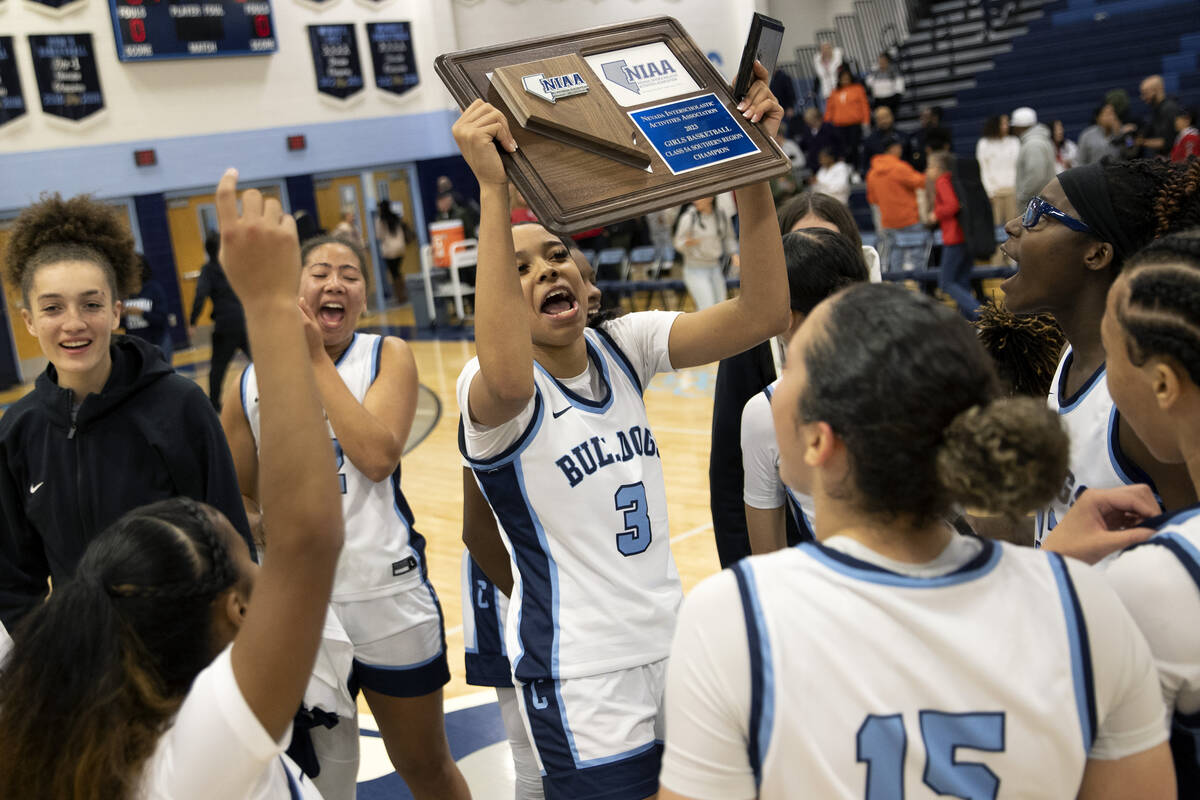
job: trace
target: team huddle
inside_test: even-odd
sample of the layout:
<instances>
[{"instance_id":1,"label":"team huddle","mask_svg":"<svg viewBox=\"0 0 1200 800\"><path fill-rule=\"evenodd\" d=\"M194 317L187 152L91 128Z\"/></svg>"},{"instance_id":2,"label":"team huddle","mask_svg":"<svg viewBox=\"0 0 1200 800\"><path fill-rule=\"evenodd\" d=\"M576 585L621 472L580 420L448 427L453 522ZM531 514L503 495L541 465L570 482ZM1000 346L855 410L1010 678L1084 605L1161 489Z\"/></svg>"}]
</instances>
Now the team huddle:
<instances>
[{"instance_id":1,"label":"team huddle","mask_svg":"<svg viewBox=\"0 0 1200 800\"><path fill-rule=\"evenodd\" d=\"M462 589L468 683L496 688L521 800L837 797L1169 798L1200 793L1200 513L1200 161L1103 163L1062 172L1006 230L1018 273L1002 286L1011 311L1051 313L1067 340L1047 399L1022 396L1002 380L975 330L949 307L901 287L875 284L859 247L820 221L781 225L767 183L737 190L741 292L701 311L604 314L591 268L578 250L537 223L511 224L508 181L497 147L517 148L502 112L479 100L463 112L452 132L481 189L474 357L458 376L459 444L464 483ZM196 384L174 373L155 347L113 335L135 276L131 240L106 208L86 198L43 198L17 220L5 273L23 297L23 320L51 362L34 390L0 418L0 619L12 642L0 649L0 796L40 798L354 798L358 759L357 692L362 691L395 768L417 798L470 798L443 730L442 688L448 681L444 620L402 481L401 457L417 406L417 362L403 340L356 331L366 300L368 258L355 243L329 236L299 243L292 217L227 171L216 190L223 269L245 307L253 361L230 387L219 419ZM740 430L750 556L704 581L684 599L670 547L664 468L642 395L657 374L726 360L768 343L780 373L746 403ZM761 68L739 111L774 135L783 114ZM1000 527L1037 548L974 535Z\"/></svg>"}]
</instances>

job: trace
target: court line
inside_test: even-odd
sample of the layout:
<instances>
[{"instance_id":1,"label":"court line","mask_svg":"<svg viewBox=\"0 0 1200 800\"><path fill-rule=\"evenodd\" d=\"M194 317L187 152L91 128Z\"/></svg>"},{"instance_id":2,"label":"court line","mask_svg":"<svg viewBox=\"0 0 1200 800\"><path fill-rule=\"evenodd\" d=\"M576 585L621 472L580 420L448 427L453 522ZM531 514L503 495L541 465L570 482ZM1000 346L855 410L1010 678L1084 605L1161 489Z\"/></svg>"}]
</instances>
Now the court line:
<instances>
[{"instance_id":1,"label":"court line","mask_svg":"<svg viewBox=\"0 0 1200 800\"><path fill-rule=\"evenodd\" d=\"M673 544L687 539L713 529L712 522L709 522L678 535L670 538L670 542Z\"/></svg>"},{"instance_id":2,"label":"court line","mask_svg":"<svg viewBox=\"0 0 1200 800\"><path fill-rule=\"evenodd\" d=\"M445 636L452 636L459 633L463 632L463 624L458 625L453 627L445 630Z\"/></svg>"}]
</instances>

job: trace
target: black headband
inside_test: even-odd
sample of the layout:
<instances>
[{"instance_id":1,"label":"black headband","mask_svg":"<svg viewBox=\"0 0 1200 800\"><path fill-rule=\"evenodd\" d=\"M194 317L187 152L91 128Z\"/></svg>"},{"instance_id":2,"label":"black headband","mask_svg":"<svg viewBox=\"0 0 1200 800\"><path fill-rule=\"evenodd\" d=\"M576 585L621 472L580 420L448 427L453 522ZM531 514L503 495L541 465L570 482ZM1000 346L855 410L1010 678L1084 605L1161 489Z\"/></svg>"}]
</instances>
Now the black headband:
<instances>
[{"instance_id":1,"label":"black headband","mask_svg":"<svg viewBox=\"0 0 1200 800\"><path fill-rule=\"evenodd\" d=\"M1067 197L1083 222L1087 224L1097 238L1111 244L1114 249L1113 263L1119 265L1136 248L1125 231L1112 205L1103 166L1098 162L1066 170L1058 175L1058 179Z\"/></svg>"}]
</instances>

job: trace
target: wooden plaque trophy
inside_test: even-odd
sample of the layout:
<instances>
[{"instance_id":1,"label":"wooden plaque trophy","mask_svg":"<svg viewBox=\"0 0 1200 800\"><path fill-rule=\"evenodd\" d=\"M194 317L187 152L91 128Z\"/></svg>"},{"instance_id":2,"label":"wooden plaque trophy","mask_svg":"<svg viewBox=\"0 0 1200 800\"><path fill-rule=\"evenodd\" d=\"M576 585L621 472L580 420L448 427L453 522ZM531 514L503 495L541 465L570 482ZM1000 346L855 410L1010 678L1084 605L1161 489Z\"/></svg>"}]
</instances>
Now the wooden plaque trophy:
<instances>
[{"instance_id":1,"label":"wooden plaque trophy","mask_svg":"<svg viewBox=\"0 0 1200 800\"><path fill-rule=\"evenodd\" d=\"M520 148L512 155L500 149L509 176L546 228L561 235L601 226L787 173L791 164L773 140L739 113L728 85L674 18L665 17L442 55L434 61L439 75L462 109L481 97L504 112Z\"/></svg>"}]
</instances>

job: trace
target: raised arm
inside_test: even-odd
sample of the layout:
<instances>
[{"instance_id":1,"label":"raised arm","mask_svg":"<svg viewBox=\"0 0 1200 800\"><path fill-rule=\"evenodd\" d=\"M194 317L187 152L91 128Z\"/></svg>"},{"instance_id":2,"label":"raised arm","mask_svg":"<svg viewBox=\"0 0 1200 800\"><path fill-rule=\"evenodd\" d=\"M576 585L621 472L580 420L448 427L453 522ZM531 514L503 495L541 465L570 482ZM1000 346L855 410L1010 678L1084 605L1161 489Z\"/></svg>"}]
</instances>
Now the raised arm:
<instances>
[{"instance_id":1,"label":"raised arm","mask_svg":"<svg viewBox=\"0 0 1200 800\"><path fill-rule=\"evenodd\" d=\"M239 380L229 383L222 402L221 423L233 460L239 488L252 536L260 549L265 545L258 491L258 454L252 431L243 409L241 398L241 375Z\"/></svg>"},{"instance_id":2,"label":"raised arm","mask_svg":"<svg viewBox=\"0 0 1200 800\"><path fill-rule=\"evenodd\" d=\"M379 373L365 395L363 402L359 403L342 378L323 346L321 335L311 311L301 302L306 318L305 327L317 385L325 412L343 453L370 481L378 482L387 479L398 467L415 416L418 393L417 367L410 348L402 339L386 336L381 343Z\"/></svg>"},{"instance_id":3,"label":"raised arm","mask_svg":"<svg viewBox=\"0 0 1200 800\"><path fill-rule=\"evenodd\" d=\"M243 696L271 737L282 738L295 713L311 674L326 615L337 557L343 542L341 508L333 457L296 303L300 258L295 223L273 198L265 200L253 188L242 195L242 214L237 210L236 171L230 170L221 178L216 197L224 264L230 281L246 309L249 339L255 352L261 414L259 488L263 509L272 521L271 553L258 573L249 610L232 647L232 667Z\"/></svg>"},{"instance_id":4,"label":"raised arm","mask_svg":"<svg viewBox=\"0 0 1200 800\"><path fill-rule=\"evenodd\" d=\"M706 364L741 352L785 330L790 320L786 267L774 204L769 184L764 182L737 190L740 225L741 292L739 296L697 312L681 315L672 326L669 343L671 365L677 369ZM755 63L756 79L739 108L751 122L763 121L764 132L773 137L782 118L782 109L768 88L766 69Z\"/></svg>"},{"instance_id":5,"label":"raised arm","mask_svg":"<svg viewBox=\"0 0 1200 800\"><path fill-rule=\"evenodd\" d=\"M468 412L474 422L494 427L516 417L534 395L532 343L528 318L522 310L524 300L516 265L516 256L512 237L506 172L494 142L498 142L511 152L517 148L502 112L481 100L476 100L463 113L452 129L455 140L480 185L481 215L478 233L475 321L476 347L480 369L469 390Z\"/></svg>"}]
</instances>

